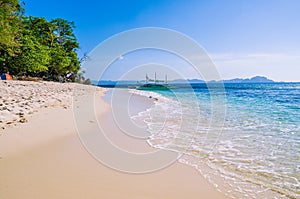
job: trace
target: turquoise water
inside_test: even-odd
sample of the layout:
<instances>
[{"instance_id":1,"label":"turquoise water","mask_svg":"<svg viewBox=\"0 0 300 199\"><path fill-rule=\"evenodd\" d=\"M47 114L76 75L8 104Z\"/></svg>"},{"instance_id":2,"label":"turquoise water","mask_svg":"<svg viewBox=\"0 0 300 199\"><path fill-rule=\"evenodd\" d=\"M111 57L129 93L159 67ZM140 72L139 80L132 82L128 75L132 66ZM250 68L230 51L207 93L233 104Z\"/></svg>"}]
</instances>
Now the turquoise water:
<instances>
[{"instance_id":1,"label":"turquoise water","mask_svg":"<svg viewBox=\"0 0 300 199\"><path fill-rule=\"evenodd\" d=\"M273 83L271 84L225 84L225 88L213 85L209 90L205 84L198 84L191 87L175 87L169 91L159 91L155 93L140 91L140 94L156 96L159 100L153 108L139 115L139 119L146 121L152 135L149 143L155 147L179 151L182 155L179 161L190 165L196 168L212 183L222 192L234 198L300 198L300 83Z\"/></svg>"}]
</instances>

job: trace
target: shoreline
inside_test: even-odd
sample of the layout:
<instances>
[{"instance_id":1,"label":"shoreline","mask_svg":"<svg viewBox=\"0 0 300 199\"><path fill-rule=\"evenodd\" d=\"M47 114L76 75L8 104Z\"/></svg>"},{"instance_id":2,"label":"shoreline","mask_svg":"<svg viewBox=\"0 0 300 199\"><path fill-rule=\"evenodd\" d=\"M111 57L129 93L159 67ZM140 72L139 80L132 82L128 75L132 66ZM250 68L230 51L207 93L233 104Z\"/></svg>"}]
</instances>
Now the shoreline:
<instances>
[{"instance_id":1,"label":"shoreline","mask_svg":"<svg viewBox=\"0 0 300 199\"><path fill-rule=\"evenodd\" d=\"M82 198L88 196L88 198L179 198L187 197L190 198L227 198L220 193L199 174L197 170L181 163L177 162L166 168L153 173L143 174L131 174L121 173L106 167L94 159L86 150L83 146L76 132L76 127L74 124L72 110L61 107L55 107L42 110L30 117L28 123L22 124L5 129L3 134L0 137L0 174L2 178L0 185L0 198ZM121 137L122 132L118 132L118 128L114 127L111 122L111 107L101 97L104 91L102 89L98 94L97 102L101 108L97 115L98 119L102 120L112 132L111 137L116 139L123 147L131 147L132 150L140 149L153 150L147 143L139 140L129 142L130 139L124 135ZM89 123L86 128L92 128Z\"/></svg>"}]
</instances>

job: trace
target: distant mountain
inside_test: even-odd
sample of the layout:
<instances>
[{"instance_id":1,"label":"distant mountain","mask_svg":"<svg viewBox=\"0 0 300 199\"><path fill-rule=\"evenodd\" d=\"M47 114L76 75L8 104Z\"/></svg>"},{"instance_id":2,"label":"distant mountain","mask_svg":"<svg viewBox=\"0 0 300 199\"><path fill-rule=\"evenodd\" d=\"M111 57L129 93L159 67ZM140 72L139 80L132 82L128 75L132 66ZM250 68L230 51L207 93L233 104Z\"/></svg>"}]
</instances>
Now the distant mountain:
<instances>
[{"instance_id":1,"label":"distant mountain","mask_svg":"<svg viewBox=\"0 0 300 199\"><path fill-rule=\"evenodd\" d=\"M94 85L115 85L116 83L116 81L107 80L103 80L97 81L98 80L93 80L90 82Z\"/></svg>"},{"instance_id":2,"label":"distant mountain","mask_svg":"<svg viewBox=\"0 0 300 199\"><path fill-rule=\"evenodd\" d=\"M208 82L210 83L221 83L219 82L228 83L270 83L274 82L274 81L267 78L263 76L256 76L254 77L245 79L239 78L232 79L228 80L216 81L214 80ZM172 80L167 83L171 84L186 83L206 83L206 81L198 79L190 79L186 80L182 79L175 79L177 80Z\"/></svg>"},{"instance_id":3,"label":"distant mountain","mask_svg":"<svg viewBox=\"0 0 300 199\"><path fill-rule=\"evenodd\" d=\"M92 84L97 85L114 85L118 83L118 84L122 85L126 85L145 84L145 81L141 81L125 80L115 81L107 80L103 80L99 81L91 80ZM178 79L174 80L171 80L167 82L170 84L177 84L194 83L205 83L205 81L196 79L190 79L186 80L182 79ZM163 82L157 82L159 84ZM151 83L153 83L152 81Z\"/></svg>"},{"instance_id":4,"label":"distant mountain","mask_svg":"<svg viewBox=\"0 0 300 199\"><path fill-rule=\"evenodd\" d=\"M172 83L174 84L187 83L205 83L205 81L197 79L187 79L189 80L181 79L175 79L177 80L172 80L167 83L173 84Z\"/></svg>"},{"instance_id":5,"label":"distant mountain","mask_svg":"<svg viewBox=\"0 0 300 199\"><path fill-rule=\"evenodd\" d=\"M197 79L191 79L187 81L190 83L205 83L205 81Z\"/></svg>"},{"instance_id":6,"label":"distant mountain","mask_svg":"<svg viewBox=\"0 0 300 199\"><path fill-rule=\"evenodd\" d=\"M92 81L92 84L96 85L105 86L115 86L117 85L121 87L125 86L125 87L129 85L137 85L141 84L140 82L131 80L125 80L117 81L105 80L102 80L98 81Z\"/></svg>"},{"instance_id":7,"label":"distant mountain","mask_svg":"<svg viewBox=\"0 0 300 199\"><path fill-rule=\"evenodd\" d=\"M223 80L223 83L273 83L274 81L267 78L263 76L256 76L254 77L245 79L237 78L229 80Z\"/></svg>"},{"instance_id":8,"label":"distant mountain","mask_svg":"<svg viewBox=\"0 0 300 199\"><path fill-rule=\"evenodd\" d=\"M208 83L221 83L219 82L228 83L273 83L274 81L262 76L256 76L254 77L245 79L239 78L232 79L228 80L216 81L209 81ZM138 85L146 83L143 81L123 80L119 81L102 80L98 82L98 81L93 80L92 83L92 84L96 85L107 86L115 86L117 83L119 86L134 85ZM175 79L177 80L172 80L167 83L172 84L186 84L187 82L191 84L207 83L205 82L205 81L197 79L190 79L186 80L182 79Z\"/></svg>"}]
</instances>

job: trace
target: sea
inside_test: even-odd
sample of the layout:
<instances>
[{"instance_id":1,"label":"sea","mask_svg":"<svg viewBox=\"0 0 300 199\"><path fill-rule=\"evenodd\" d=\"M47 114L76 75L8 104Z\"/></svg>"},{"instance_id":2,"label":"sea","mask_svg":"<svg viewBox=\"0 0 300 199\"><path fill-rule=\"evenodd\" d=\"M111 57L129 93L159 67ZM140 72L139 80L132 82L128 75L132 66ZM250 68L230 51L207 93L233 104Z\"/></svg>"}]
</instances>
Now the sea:
<instances>
[{"instance_id":1,"label":"sea","mask_svg":"<svg viewBox=\"0 0 300 199\"><path fill-rule=\"evenodd\" d=\"M132 117L133 120L142 120L146 123L151 134L148 141L151 146L162 149L175 151L180 154L178 161L196 168L202 175L220 191L231 198L300 198L300 83L243 83L211 84L200 83L191 85L171 86L169 90L146 91L131 89L131 92L157 99L151 108Z\"/></svg>"}]
</instances>

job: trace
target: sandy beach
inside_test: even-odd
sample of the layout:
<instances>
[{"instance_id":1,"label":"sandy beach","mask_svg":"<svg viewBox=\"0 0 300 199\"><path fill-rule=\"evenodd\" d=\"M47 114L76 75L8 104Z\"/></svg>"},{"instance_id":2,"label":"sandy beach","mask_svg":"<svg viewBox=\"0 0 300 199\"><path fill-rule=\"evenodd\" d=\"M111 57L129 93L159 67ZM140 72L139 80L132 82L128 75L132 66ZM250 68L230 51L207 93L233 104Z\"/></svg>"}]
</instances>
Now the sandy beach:
<instances>
[{"instance_id":1,"label":"sandy beach","mask_svg":"<svg viewBox=\"0 0 300 199\"><path fill-rule=\"evenodd\" d=\"M82 85L44 82L1 81L0 89L4 91L0 99L0 118L1 122L0 139L0 199L64 198L128 198L132 199L153 198L199 198L227 198L219 192L199 174L197 170L183 164L176 162L168 167L151 173L143 174L133 174L116 171L100 163L84 147L77 133L77 129L74 119L74 108L84 108L88 100L84 101L86 93L93 93L97 102L95 106L97 119L106 131L109 138L119 146L128 150L136 150L145 152L155 150L147 144L145 140L133 139L126 135L115 125L112 110L105 89ZM131 102L128 106L132 106L131 114L135 114L147 108L153 104L153 99L137 96L133 96ZM81 101L72 106L72 99L75 85L80 92L75 93ZM92 132L96 122L89 120L85 127L87 133Z\"/></svg>"}]
</instances>

